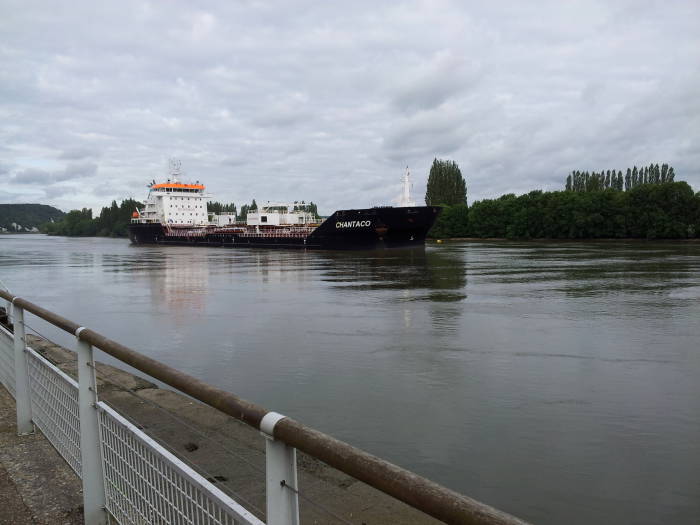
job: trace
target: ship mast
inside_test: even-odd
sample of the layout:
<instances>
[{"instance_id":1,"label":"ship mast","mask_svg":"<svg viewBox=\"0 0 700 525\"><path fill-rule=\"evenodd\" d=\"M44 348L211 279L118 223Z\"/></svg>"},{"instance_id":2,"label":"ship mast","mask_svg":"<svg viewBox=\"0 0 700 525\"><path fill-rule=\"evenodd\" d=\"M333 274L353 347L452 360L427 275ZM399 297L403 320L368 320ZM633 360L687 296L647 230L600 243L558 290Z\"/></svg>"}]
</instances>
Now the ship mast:
<instances>
[{"instance_id":1,"label":"ship mast","mask_svg":"<svg viewBox=\"0 0 700 525\"><path fill-rule=\"evenodd\" d=\"M175 183L180 183L181 167L181 160L172 158L169 161L169 170L170 180Z\"/></svg>"},{"instance_id":2,"label":"ship mast","mask_svg":"<svg viewBox=\"0 0 700 525\"><path fill-rule=\"evenodd\" d=\"M416 205L415 201L412 200L411 195L411 191L410 172L408 166L406 168L406 172L403 177L403 187L401 196L399 200L399 207L415 207Z\"/></svg>"}]
</instances>

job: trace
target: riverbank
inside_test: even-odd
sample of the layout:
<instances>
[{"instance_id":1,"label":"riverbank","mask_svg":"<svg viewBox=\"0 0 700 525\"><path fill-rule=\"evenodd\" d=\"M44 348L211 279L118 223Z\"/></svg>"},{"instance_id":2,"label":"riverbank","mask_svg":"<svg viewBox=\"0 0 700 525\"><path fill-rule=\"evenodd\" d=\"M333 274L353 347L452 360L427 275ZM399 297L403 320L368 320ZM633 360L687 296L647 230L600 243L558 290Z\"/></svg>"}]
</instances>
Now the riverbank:
<instances>
[{"instance_id":1,"label":"riverbank","mask_svg":"<svg viewBox=\"0 0 700 525\"><path fill-rule=\"evenodd\" d=\"M265 442L260 433L243 423L176 392L162 388L151 382L120 369L97 362L99 398L108 403L168 449L172 451L260 518L264 519L265 499ZM358 481L298 451L301 520L305 523L334 523L346 520L353 523L378 524L429 524L438 522ZM75 353L39 337L27 335L28 345L69 375L76 378L76 360ZM60 468L62 479L72 472L67 464L51 467ZM3 414L3 430L14 417L10 410ZM53 484L43 487L51 496L56 490Z\"/></svg>"},{"instance_id":2,"label":"riverbank","mask_svg":"<svg viewBox=\"0 0 700 525\"><path fill-rule=\"evenodd\" d=\"M502 237L489 237L485 238L475 237L456 237L452 238L432 238L426 239L426 243L433 243L437 244L445 242L536 242L540 243L544 242L559 243L584 243L599 242L603 243L616 242L660 243L696 243L700 242L700 238L668 239L623 238L586 238L568 239L546 238L527 238L517 239Z\"/></svg>"}]
</instances>

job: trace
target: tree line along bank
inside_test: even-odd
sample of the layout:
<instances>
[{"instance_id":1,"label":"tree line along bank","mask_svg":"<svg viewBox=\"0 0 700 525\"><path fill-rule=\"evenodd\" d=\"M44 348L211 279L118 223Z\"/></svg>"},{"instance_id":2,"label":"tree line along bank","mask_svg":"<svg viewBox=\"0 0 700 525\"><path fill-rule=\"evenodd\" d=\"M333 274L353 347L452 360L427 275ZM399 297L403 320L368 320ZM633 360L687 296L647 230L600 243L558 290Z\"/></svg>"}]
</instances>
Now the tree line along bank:
<instances>
[{"instance_id":1,"label":"tree line along bank","mask_svg":"<svg viewBox=\"0 0 700 525\"><path fill-rule=\"evenodd\" d=\"M68 236L128 237L128 229L133 213L138 209L142 208L144 204L132 199L126 199L119 204L113 200L110 206L102 208L100 213L97 217L93 217L92 209L84 208L80 210L72 210L53 222L44 223L39 228L41 232L51 235ZM224 204L217 202L207 202L207 209L209 213L237 215L237 221L245 221L249 211L255 211L258 207L254 198L251 204L244 204L238 213L235 203ZM313 213L318 217L317 206L312 202L303 202L294 203L294 209L301 209Z\"/></svg>"},{"instance_id":2,"label":"tree line along bank","mask_svg":"<svg viewBox=\"0 0 700 525\"><path fill-rule=\"evenodd\" d=\"M91 236L124 237L128 236L128 227L133 213L137 207L142 207L141 203L132 199L125 199L119 204L113 200L110 206L102 208L99 216L93 218L92 208L85 208L78 210L72 210L66 214L58 221L43 224L40 228L42 232L50 235L71 236Z\"/></svg>"},{"instance_id":3,"label":"tree line along bank","mask_svg":"<svg viewBox=\"0 0 700 525\"><path fill-rule=\"evenodd\" d=\"M463 178L456 163L435 159L431 168L426 194L426 203L430 205L443 205L443 211L428 235L433 238L456 238L463 237L525 239L534 238L561 239L628 238L657 239L674 239L693 238L700 235L700 193L695 193L686 182L675 182L673 167L653 165L642 169L627 169L628 178L615 171L595 173L575 172L568 176L564 191L533 191L523 195L507 194L495 199L485 199L466 206L466 184L462 185ZM450 192L449 188L460 188Z\"/></svg>"},{"instance_id":4,"label":"tree line along bank","mask_svg":"<svg viewBox=\"0 0 700 525\"><path fill-rule=\"evenodd\" d=\"M700 193L696 194L686 182L676 182L673 168L666 165L628 169L626 176L619 171L591 173L574 171L567 178L564 191L533 191L523 195L507 194L495 199L484 199L467 206L467 185L455 161L434 159L429 175L425 198L426 204L443 206L443 211L428 235L433 238L457 238L462 237L523 239L534 238L567 239L621 238L672 239L700 237ZM118 204L114 201L94 218L91 209L73 210L58 220L42 225L41 231L53 235L126 237L133 211L143 205L138 201L127 199ZM239 220L245 220L248 211L258 209L255 200L249 205L243 205L238 212L234 204L208 203L208 212L237 214ZM316 204L297 203L317 213Z\"/></svg>"}]
</instances>

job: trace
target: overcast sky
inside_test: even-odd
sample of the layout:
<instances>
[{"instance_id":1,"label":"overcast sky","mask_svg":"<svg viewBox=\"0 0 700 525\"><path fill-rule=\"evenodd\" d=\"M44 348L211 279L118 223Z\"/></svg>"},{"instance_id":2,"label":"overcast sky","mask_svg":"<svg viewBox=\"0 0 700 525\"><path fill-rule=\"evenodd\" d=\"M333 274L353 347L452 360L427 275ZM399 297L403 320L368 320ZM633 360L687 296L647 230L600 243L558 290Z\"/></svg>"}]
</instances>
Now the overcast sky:
<instances>
[{"instance_id":1,"label":"overcast sky","mask_svg":"<svg viewBox=\"0 0 700 525\"><path fill-rule=\"evenodd\" d=\"M401 177L408 164L413 176L415 197L422 204L429 167L434 157L456 160L468 183L469 201L535 189L559 190L571 169L597 170L666 162L674 166L678 179L700 188L700 1L512 2L203 2L80 1L62 3L0 0L0 202L39 202L67 209L86 206L97 208L124 197L145 198L148 181L166 178L168 158L180 158L187 179L203 181L214 198L221 201L314 200L324 214L339 208L389 204L399 194Z\"/></svg>"}]
</instances>

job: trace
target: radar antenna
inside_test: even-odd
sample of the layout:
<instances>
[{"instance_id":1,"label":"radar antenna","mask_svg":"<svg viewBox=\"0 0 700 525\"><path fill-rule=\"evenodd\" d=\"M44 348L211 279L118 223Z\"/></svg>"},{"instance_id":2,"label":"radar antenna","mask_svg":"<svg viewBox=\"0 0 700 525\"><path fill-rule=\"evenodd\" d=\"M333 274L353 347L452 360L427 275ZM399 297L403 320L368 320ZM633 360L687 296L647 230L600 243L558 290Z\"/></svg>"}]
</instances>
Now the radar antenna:
<instances>
[{"instance_id":1,"label":"radar antenna","mask_svg":"<svg viewBox=\"0 0 700 525\"><path fill-rule=\"evenodd\" d=\"M181 175L181 162L179 159L171 158L169 161L169 173L174 182L178 182Z\"/></svg>"}]
</instances>

